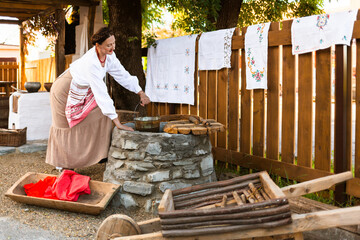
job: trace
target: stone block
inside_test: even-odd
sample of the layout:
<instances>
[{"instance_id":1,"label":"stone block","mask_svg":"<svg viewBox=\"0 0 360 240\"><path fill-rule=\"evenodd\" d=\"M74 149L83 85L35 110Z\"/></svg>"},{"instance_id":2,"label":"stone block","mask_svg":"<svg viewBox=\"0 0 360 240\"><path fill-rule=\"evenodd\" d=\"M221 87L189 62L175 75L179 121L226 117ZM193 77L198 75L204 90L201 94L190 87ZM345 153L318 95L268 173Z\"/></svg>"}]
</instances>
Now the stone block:
<instances>
[{"instance_id":1,"label":"stone block","mask_svg":"<svg viewBox=\"0 0 360 240\"><path fill-rule=\"evenodd\" d=\"M213 160L212 155L208 155L208 156L202 159L200 163L201 171L201 172L203 176L207 176L211 174L214 170Z\"/></svg>"},{"instance_id":2,"label":"stone block","mask_svg":"<svg viewBox=\"0 0 360 240\"><path fill-rule=\"evenodd\" d=\"M125 140L124 142L123 140L122 149L129 150L134 150L138 149L139 145L139 144L131 140Z\"/></svg>"},{"instance_id":3,"label":"stone block","mask_svg":"<svg viewBox=\"0 0 360 240\"><path fill-rule=\"evenodd\" d=\"M113 173L116 179L121 180L131 180L134 173L133 171L129 170L116 170L118 171L114 171Z\"/></svg>"},{"instance_id":4,"label":"stone block","mask_svg":"<svg viewBox=\"0 0 360 240\"><path fill-rule=\"evenodd\" d=\"M113 158L123 160L127 159L127 158L124 152L114 151L111 155Z\"/></svg>"},{"instance_id":5,"label":"stone block","mask_svg":"<svg viewBox=\"0 0 360 240\"><path fill-rule=\"evenodd\" d=\"M127 159L130 160L143 160L145 157L145 152L135 151L133 152L128 152L127 155Z\"/></svg>"},{"instance_id":6,"label":"stone block","mask_svg":"<svg viewBox=\"0 0 360 240\"><path fill-rule=\"evenodd\" d=\"M146 183L129 181L125 181L123 185L123 191L125 191L131 193L137 194L143 196L151 195L154 189L154 186L155 185Z\"/></svg>"},{"instance_id":7,"label":"stone block","mask_svg":"<svg viewBox=\"0 0 360 240\"><path fill-rule=\"evenodd\" d=\"M147 178L149 182L158 182L165 181L170 179L170 171L168 170L166 171L158 171L151 173L147 175Z\"/></svg>"},{"instance_id":8,"label":"stone block","mask_svg":"<svg viewBox=\"0 0 360 240\"><path fill-rule=\"evenodd\" d=\"M138 205L134 199L130 194L122 193L120 195L120 203L127 209L133 208L137 206Z\"/></svg>"},{"instance_id":9,"label":"stone block","mask_svg":"<svg viewBox=\"0 0 360 240\"><path fill-rule=\"evenodd\" d=\"M167 188L168 189L174 190L183 188L193 186L189 183L181 182L182 181L178 181L176 182L162 182L159 186L159 188L161 192L165 192Z\"/></svg>"},{"instance_id":10,"label":"stone block","mask_svg":"<svg viewBox=\"0 0 360 240\"><path fill-rule=\"evenodd\" d=\"M26 144L21 146L17 148L17 152L18 151L22 153L30 153L42 151L46 151L47 148L47 144L35 143L37 144Z\"/></svg>"},{"instance_id":11,"label":"stone block","mask_svg":"<svg viewBox=\"0 0 360 240\"><path fill-rule=\"evenodd\" d=\"M172 178L175 179L182 178L183 174L181 169L177 169L179 170L174 170L172 174Z\"/></svg>"},{"instance_id":12,"label":"stone block","mask_svg":"<svg viewBox=\"0 0 360 240\"><path fill-rule=\"evenodd\" d=\"M124 164L124 161L118 160L120 161L116 161L114 164L114 168L117 169L121 168Z\"/></svg>"},{"instance_id":13,"label":"stone block","mask_svg":"<svg viewBox=\"0 0 360 240\"><path fill-rule=\"evenodd\" d=\"M190 165L194 164L194 161L189 160L185 160L183 161L179 161L173 162L173 165L177 166L181 166Z\"/></svg>"},{"instance_id":14,"label":"stone block","mask_svg":"<svg viewBox=\"0 0 360 240\"><path fill-rule=\"evenodd\" d=\"M172 161L177 160L177 155L174 153L168 153L164 155L153 156L154 161L155 160L164 161Z\"/></svg>"},{"instance_id":15,"label":"stone block","mask_svg":"<svg viewBox=\"0 0 360 240\"><path fill-rule=\"evenodd\" d=\"M149 170L149 168L154 168L154 166L150 163L135 163L129 162L131 163L127 163L126 165L129 170L133 170L136 171L145 172ZM149 165L146 165L147 164Z\"/></svg>"},{"instance_id":16,"label":"stone block","mask_svg":"<svg viewBox=\"0 0 360 240\"><path fill-rule=\"evenodd\" d=\"M150 154L153 155L159 155L161 153L162 149L162 148L159 142L152 142L148 144L145 151Z\"/></svg>"},{"instance_id":17,"label":"stone block","mask_svg":"<svg viewBox=\"0 0 360 240\"><path fill-rule=\"evenodd\" d=\"M16 147L11 147L1 146L0 149L0 156L3 155L4 155L15 152L16 151Z\"/></svg>"}]
</instances>

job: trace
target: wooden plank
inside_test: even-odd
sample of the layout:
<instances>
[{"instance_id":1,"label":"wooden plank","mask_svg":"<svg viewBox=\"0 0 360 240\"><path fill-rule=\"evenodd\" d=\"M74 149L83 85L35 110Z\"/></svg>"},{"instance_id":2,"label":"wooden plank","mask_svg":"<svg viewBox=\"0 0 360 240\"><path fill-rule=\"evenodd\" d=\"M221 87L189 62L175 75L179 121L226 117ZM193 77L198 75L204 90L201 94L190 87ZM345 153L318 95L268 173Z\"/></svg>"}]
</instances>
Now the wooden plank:
<instances>
[{"instance_id":1,"label":"wooden plank","mask_svg":"<svg viewBox=\"0 0 360 240\"><path fill-rule=\"evenodd\" d=\"M264 156L265 150L264 146L265 142L265 93L263 89L257 89L253 90L253 154L259 156Z\"/></svg>"},{"instance_id":2,"label":"wooden plank","mask_svg":"<svg viewBox=\"0 0 360 240\"><path fill-rule=\"evenodd\" d=\"M352 171L342 173L316 179L285 187L281 188L281 190L285 195L288 198L298 197L304 195L311 193L320 191L325 190L330 188L334 185L338 183L344 182L353 178Z\"/></svg>"},{"instance_id":3,"label":"wooden plank","mask_svg":"<svg viewBox=\"0 0 360 240\"><path fill-rule=\"evenodd\" d=\"M313 57L312 53L308 53L299 55L299 76L298 99L298 147L297 151L298 161L298 165L309 167L311 167L312 161L312 124L313 102Z\"/></svg>"},{"instance_id":4,"label":"wooden plank","mask_svg":"<svg viewBox=\"0 0 360 240\"><path fill-rule=\"evenodd\" d=\"M316 97L315 120L315 168L327 171L330 171L331 135L330 136L331 124L331 88L330 63L331 59L330 55L331 51L329 48L325 50L320 50L316 52Z\"/></svg>"},{"instance_id":5,"label":"wooden plank","mask_svg":"<svg viewBox=\"0 0 360 240\"><path fill-rule=\"evenodd\" d=\"M240 148L242 152L249 153L251 152L251 138L252 118L252 100L251 102L252 94L252 90L246 90L246 62L245 58L246 54L243 48L241 51L241 109L240 132ZM242 35L245 35L246 29L247 28L243 28L242 31Z\"/></svg>"},{"instance_id":6,"label":"wooden plank","mask_svg":"<svg viewBox=\"0 0 360 240\"><path fill-rule=\"evenodd\" d=\"M355 100L356 108L355 133L355 163L354 167L355 177L360 177L360 40L356 39L356 63L357 61L356 68L356 89Z\"/></svg>"},{"instance_id":7,"label":"wooden plank","mask_svg":"<svg viewBox=\"0 0 360 240\"><path fill-rule=\"evenodd\" d=\"M228 148L232 150L239 150L239 92L239 75L240 61L239 63L240 58L240 54L239 50L233 50L231 57L231 69L229 75L229 107L228 105L229 116L228 123L229 121L228 132ZM240 30L236 27L234 34L236 36L240 34Z\"/></svg>"},{"instance_id":8,"label":"wooden plank","mask_svg":"<svg viewBox=\"0 0 360 240\"><path fill-rule=\"evenodd\" d=\"M346 185L346 193L349 195L354 196L360 198L360 178L355 178L347 182Z\"/></svg>"},{"instance_id":9,"label":"wooden plank","mask_svg":"<svg viewBox=\"0 0 360 240\"><path fill-rule=\"evenodd\" d=\"M172 193L171 189L167 189L164 194L162 198L158 207L158 212L164 212L171 211L175 210L174 205Z\"/></svg>"},{"instance_id":10,"label":"wooden plank","mask_svg":"<svg viewBox=\"0 0 360 240\"><path fill-rule=\"evenodd\" d=\"M294 163L295 139L295 57L292 53L292 46L283 46L283 74L282 97L282 124L281 147L281 161L289 163ZM283 24L283 29L291 29L291 21L284 21Z\"/></svg>"},{"instance_id":11,"label":"wooden plank","mask_svg":"<svg viewBox=\"0 0 360 240\"><path fill-rule=\"evenodd\" d=\"M252 237L260 237L277 235L294 233L317 230L349 225L360 224L360 207L351 207L342 209L338 209L302 214L292 214L292 223L282 226L271 228L262 228L234 231L227 233L187 237L167 238L163 237L161 232L157 232L145 234L115 238L115 240L121 240L125 239L132 240L138 239L155 240L175 240L179 239L186 240L211 240L220 239L224 240L237 239L244 239Z\"/></svg>"},{"instance_id":12,"label":"wooden plank","mask_svg":"<svg viewBox=\"0 0 360 240\"><path fill-rule=\"evenodd\" d=\"M56 9L55 14L55 18L57 23L56 27L58 31L58 35L57 40L55 46L55 53L56 73L56 77L63 73L65 69L65 18L65 12L61 9Z\"/></svg>"},{"instance_id":13,"label":"wooden plank","mask_svg":"<svg viewBox=\"0 0 360 240\"><path fill-rule=\"evenodd\" d=\"M263 187L265 191L272 199L279 198L284 198L285 196L285 195L279 187L274 183L270 177L267 172L261 172L259 176Z\"/></svg>"},{"instance_id":14,"label":"wooden plank","mask_svg":"<svg viewBox=\"0 0 360 240\"><path fill-rule=\"evenodd\" d=\"M279 159L279 106L280 68L280 48L276 46L277 47L269 47L268 52L268 78L267 101L267 120L266 149L266 157L277 160ZM273 31L279 30L280 25L277 21L277 23L271 23L269 33Z\"/></svg>"},{"instance_id":15,"label":"wooden plank","mask_svg":"<svg viewBox=\"0 0 360 240\"><path fill-rule=\"evenodd\" d=\"M217 85L218 83L217 92L217 121L221 123L227 128L228 118L228 68L224 68L218 71L218 78ZM224 130L224 132L218 133L217 136L217 146L225 148L227 148L227 134Z\"/></svg>"},{"instance_id":16,"label":"wooden plank","mask_svg":"<svg viewBox=\"0 0 360 240\"><path fill-rule=\"evenodd\" d=\"M17 70L19 66L19 65L15 63L11 63L10 65L10 63L6 63L6 65L0 65L0 69L6 69L4 70L11 69L15 69Z\"/></svg>"},{"instance_id":17,"label":"wooden plank","mask_svg":"<svg viewBox=\"0 0 360 240\"><path fill-rule=\"evenodd\" d=\"M327 171L326 171L309 168L288 163L252 155L242 152L238 152L224 149L220 148L213 148L214 159L252 169L264 170L272 174L278 175L284 178L295 180L300 182L314 179L331 175L333 174Z\"/></svg>"},{"instance_id":18,"label":"wooden plank","mask_svg":"<svg viewBox=\"0 0 360 240\"><path fill-rule=\"evenodd\" d=\"M208 82L208 78L207 80L208 75L208 71L199 71L199 112L199 116L203 118L207 118L207 98L208 92L207 94L208 86L207 88Z\"/></svg>"},{"instance_id":19,"label":"wooden plank","mask_svg":"<svg viewBox=\"0 0 360 240\"><path fill-rule=\"evenodd\" d=\"M217 119L217 106L216 108L217 100L217 71L211 70L213 71L208 71L208 91L207 101L208 99L207 108L207 117L205 118L212 119ZM216 134L212 134L210 137L212 146L218 146L215 144L217 144L216 140L217 140Z\"/></svg>"},{"instance_id":20,"label":"wooden plank","mask_svg":"<svg viewBox=\"0 0 360 240\"><path fill-rule=\"evenodd\" d=\"M26 81L25 70L25 40L24 29L21 24L21 26L19 28L20 34L19 32L20 40L20 72L19 70L20 74L19 73L20 78L18 83L17 88L25 90L24 85Z\"/></svg>"},{"instance_id":21,"label":"wooden plank","mask_svg":"<svg viewBox=\"0 0 360 240\"><path fill-rule=\"evenodd\" d=\"M189 114L189 105L187 104L180 104L180 114Z\"/></svg>"}]
</instances>

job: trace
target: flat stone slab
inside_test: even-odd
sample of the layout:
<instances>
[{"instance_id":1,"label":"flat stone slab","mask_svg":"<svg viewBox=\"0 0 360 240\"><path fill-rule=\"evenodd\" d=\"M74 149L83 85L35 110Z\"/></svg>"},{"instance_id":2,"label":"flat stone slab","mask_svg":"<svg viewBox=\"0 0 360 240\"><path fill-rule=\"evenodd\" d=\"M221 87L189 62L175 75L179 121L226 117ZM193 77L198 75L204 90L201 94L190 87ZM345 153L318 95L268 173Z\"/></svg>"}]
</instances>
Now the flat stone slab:
<instances>
[{"instance_id":1,"label":"flat stone slab","mask_svg":"<svg viewBox=\"0 0 360 240\"><path fill-rule=\"evenodd\" d=\"M0 146L0 156L3 155L4 155L15 152L16 151L16 147L12 147Z\"/></svg>"}]
</instances>

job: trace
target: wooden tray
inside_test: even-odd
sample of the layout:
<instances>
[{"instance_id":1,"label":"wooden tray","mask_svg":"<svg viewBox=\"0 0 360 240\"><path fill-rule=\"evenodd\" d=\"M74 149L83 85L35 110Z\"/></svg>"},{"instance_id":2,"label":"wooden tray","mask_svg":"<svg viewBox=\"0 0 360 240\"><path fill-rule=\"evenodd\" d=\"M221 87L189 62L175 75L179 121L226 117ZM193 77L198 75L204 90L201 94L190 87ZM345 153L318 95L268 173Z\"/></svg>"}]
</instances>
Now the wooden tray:
<instances>
[{"instance_id":1,"label":"wooden tray","mask_svg":"<svg viewBox=\"0 0 360 240\"><path fill-rule=\"evenodd\" d=\"M48 176L57 176L55 175L44 174L40 173L28 172L22 177L7 191L5 195L15 201L22 203L44 207L58 209L67 211L97 215L106 208L110 201L114 195L118 190L120 186L115 184L98 181L90 180L89 185L90 185L91 193L90 195L81 195L77 202L50 199L27 196L25 193L23 186L30 183L35 183L46 178Z\"/></svg>"}]
</instances>

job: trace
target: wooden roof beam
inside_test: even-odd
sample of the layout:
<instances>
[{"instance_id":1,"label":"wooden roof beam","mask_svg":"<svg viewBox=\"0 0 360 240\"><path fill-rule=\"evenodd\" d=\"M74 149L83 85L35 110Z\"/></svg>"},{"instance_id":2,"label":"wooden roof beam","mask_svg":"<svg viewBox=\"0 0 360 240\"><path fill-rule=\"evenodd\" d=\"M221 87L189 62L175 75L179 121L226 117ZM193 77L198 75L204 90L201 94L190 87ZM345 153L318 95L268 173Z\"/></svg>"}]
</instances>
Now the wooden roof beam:
<instances>
[{"instance_id":1,"label":"wooden roof beam","mask_svg":"<svg viewBox=\"0 0 360 240\"><path fill-rule=\"evenodd\" d=\"M0 19L0 24L15 24L19 25L23 22L20 20L10 20Z\"/></svg>"},{"instance_id":2,"label":"wooden roof beam","mask_svg":"<svg viewBox=\"0 0 360 240\"><path fill-rule=\"evenodd\" d=\"M47 8L52 6L53 5L49 5L41 4L42 5L36 4L30 4L12 3L5 3L0 1L0 8L18 9L22 9L37 10L43 10L47 9Z\"/></svg>"},{"instance_id":3,"label":"wooden roof beam","mask_svg":"<svg viewBox=\"0 0 360 240\"><path fill-rule=\"evenodd\" d=\"M99 5L100 1L101 0L18 0L17 3L20 4L34 4L55 5L61 4L79 6L86 6ZM0 3L9 3L13 4L13 1L9 0L0 0Z\"/></svg>"}]
</instances>

